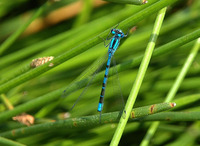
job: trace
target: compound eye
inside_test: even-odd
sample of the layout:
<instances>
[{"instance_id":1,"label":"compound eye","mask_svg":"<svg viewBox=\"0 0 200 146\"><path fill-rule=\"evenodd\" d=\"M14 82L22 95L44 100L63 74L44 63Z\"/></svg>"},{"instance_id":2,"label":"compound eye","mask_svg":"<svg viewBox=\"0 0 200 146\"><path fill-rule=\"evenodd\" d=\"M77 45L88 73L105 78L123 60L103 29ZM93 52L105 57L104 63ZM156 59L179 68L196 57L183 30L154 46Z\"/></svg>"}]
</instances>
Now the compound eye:
<instances>
[{"instance_id":1,"label":"compound eye","mask_svg":"<svg viewBox=\"0 0 200 146\"><path fill-rule=\"evenodd\" d=\"M111 33L114 34L116 33L114 28L113 30L112 28Z\"/></svg>"},{"instance_id":2,"label":"compound eye","mask_svg":"<svg viewBox=\"0 0 200 146\"><path fill-rule=\"evenodd\" d=\"M124 37L124 33L119 33L118 36L119 37L123 38Z\"/></svg>"}]
</instances>

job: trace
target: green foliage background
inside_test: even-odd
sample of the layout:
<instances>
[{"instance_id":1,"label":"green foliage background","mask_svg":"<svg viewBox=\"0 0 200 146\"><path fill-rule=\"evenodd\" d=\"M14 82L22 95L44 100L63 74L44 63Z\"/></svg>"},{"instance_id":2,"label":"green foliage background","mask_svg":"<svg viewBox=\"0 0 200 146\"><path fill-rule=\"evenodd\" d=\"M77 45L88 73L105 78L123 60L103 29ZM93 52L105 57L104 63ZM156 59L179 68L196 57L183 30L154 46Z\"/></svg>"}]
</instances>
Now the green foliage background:
<instances>
[{"instance_id":1,"label":"green foliage background","mask_svg":"<svg viewBox=\"0 0 200 146\"><path fill-rule=\"evenodd\" d=\"M36 145L109 145L115 131L117 125L116 121L105 124L109 118L102 119L103 123L99 124L97 108L104 71L104 67L94 78L91 84L81 98L72 111L69 111L91 78L94 71L100 66L103 60L101 56L105 55L107 51L100 37L106 38L109 33L110 29L119 24L118 28L122 29L126 33L131 27L136 26L137 28L135 32L122 40L119 48L115 54L116 67L111 67L104 103L104 108L103 113L107 113L122 110L124 105L120 95L121 90L126 102L134 82L142 59L152 31L157 12L164 7L155 4L157 0L150 0L146 5L129 5L110 3L105 3L97 7L93 5L101 1L86 0L82 2L80 7L75 7L72 12L77 12L72 16L54 24L49 24L48 16L55 11L79 2L70 0L54 1L43 2L39 1L17 0L13 1L1 0L0 17L0 91L2 101L0 105L0 143L10 145L16 144ZM169 6L157 41L155 50L147 71L134 107L139 107L163 102L168 92L174 83L198 37L200 37L200 1L196 0L179 1ZM178 104L174 110L182 112L191 112L192 119L180 115L179 120L173 120L174 115L170 117L173 121L161 122L151 142L152 145L163 145L167 144L176 145L195 145L200 144L199 138L200 136L199 122L195 121L200 119L199 115L200 83L199 73L200 75L199 52L188 71L175 97L174 101ZM147 130L151 123L146 119L140 119L140 122L131 121L127 124L119 145L139 145L144 137ZM35 117L35 126L27 127L15 121L12 121L12 117L25 112ZM54 60L34 69L30 67L32 60L38 58L49 56L54 56ZM39 31L29 34L25 34L27 28L31 22L40 19L45 27ZM84 124L84 118L80 120L69 118L78 118L90 115L97 115ZM69 125L65 126L65 118L72 120L73 126ZM4 104L10 104L14 106L14 110L8 110ZM65 99L61 97L66 88L67 90ZM52 124L55 121L59 121L57 126ZM151 121L156 121L156 113ZM36 23L34 29L40 26ZM48 65L53 62L53 66ZM56 16L50 18L56 19ZM168 118L165 116L163 120Z\"/></svg>"}]
</instances>

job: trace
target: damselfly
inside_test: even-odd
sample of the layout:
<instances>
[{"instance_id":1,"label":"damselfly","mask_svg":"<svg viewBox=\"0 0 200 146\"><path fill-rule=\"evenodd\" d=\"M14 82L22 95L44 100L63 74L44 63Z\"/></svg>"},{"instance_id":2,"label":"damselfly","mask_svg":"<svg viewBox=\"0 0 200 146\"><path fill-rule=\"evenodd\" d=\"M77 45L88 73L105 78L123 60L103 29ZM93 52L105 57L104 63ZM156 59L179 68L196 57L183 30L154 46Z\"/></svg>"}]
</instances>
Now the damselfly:
<instances>
[{"instance_id":1,"label":"damselfly","mask_svg":"<svg viewBox=\"0 0 200 146\"><path fill-rule=\"evenodd\" d=\"M108 60L107 60L105 73L103 81L102 88L100 96L100 98L97 111L100 112L103 110L103 104L105 92L108 76L108 74L111 62L112 57L116 51L119 46L120 42L120 39L125 37L128 36L121 31L123 30L118 29L114 29L116 28L112 29L108 36L109 36L111 32L114 35L110 38L106 37L108 38L105 40L110 40L110 43L107 45L106 46L104 41L104 44L106 48L109 44L108 55Z\"/></svg>"},{"instance_id":2,"label":"damselfly","mask_svg":"<svg viewBox=\"0 0 200 146\"><path fill-rule=\"evenodd\" d=\"M121 37L122 38L127 37L127 34L124 34L121 29L116 29L116 28L118 25L115 28L111 29L111 30L106 40L110 40L109 44L107 45L105 45L105 39L104 42L104 46L107 47L109 46L108 52L106 56L107 56L108 60L107 58L106 68L105 72L104 77L102 88L99 102L97 110L100 114L103 109L103 103L104 97L106 86L107 81L108 77L108 73L110 68L111 60L115 52L119 46ZM74 104L71 109L72 110L76 104L80 99L80 98L86 90L89 84L91 83L94 76L93 76L89 82L88 80L88 83L86 87L78 98ZM84 78L85 74L89 74L85 72L83 72L82 75L79 76L75 82L77 81L81 81L82 78ZM71 87L70 85L66 90L64 90L62 97L65 97L66 95L65 93L69 94L68 93L68 92ZM102 63L105 62L105 56L101 57L100 58L100 59ZM113 35L112 37L108 38L110 34L111 32ZM94 62L95 69L97 65L96 66ZM99 62L99 60L96 61ZM99 66L101 67L101 65ZM100 68L99 69L96 70L99 70ZM94 70L93 68L92 70ZM78 85L79 87L79 84Z\"/></svg>"}]
</instances>

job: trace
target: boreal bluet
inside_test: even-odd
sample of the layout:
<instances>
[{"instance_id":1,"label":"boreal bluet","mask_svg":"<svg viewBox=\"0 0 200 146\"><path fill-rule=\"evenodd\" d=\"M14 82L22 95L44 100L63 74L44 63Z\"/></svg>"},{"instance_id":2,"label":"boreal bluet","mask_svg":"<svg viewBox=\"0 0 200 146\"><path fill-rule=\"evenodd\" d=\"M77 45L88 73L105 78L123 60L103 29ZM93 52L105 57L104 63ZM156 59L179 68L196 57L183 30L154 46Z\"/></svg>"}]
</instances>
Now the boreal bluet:
<instances>
[{"instance_id":1,"label":"boreal bluet","mask_svg":"<svg viewBox=\"0 0 200 146\"><path fill-rule=\"evenodd\" d=\"M110 43L107 45L105 45L105 40L104 42L105 47L109 46L108 53L108 57L106 65L106 68L103 81L100 97L98 106L97 111L100 112L103 110L103 104L105 92L108 76L110 66L111 62L111 60L114 54L119 46L121 38L123 38L127 36L127 34L125 34L119 29L114 28L112 29L111 30L111 31L108 36L109 36L111 32L114 35L110 38L106 37L108 38L106 40L110 40Z\"/></svg>"},{"instance_id":2,"label":"boreal bluet","mask_svg":"<svg viewBox=\"0 0 200 146\"><path fill-rule=\"evenodd\" d=\"M111 30L106 40L110 40L109 44L107 45L105 45L105 39L104 42L104 46L107 47L109 46L107 54L99 58L99 60L95 63L94 64L92 68L93 71L91 72L91 70L90 70L88 75L88 70L78 77L78 78L74 81L78 83L78 87L79 85L79 81L80 81L86 77L84 76L90 75L88 76L92 75L91 73L94 72L94 70L98 70L94 73L96 74L101 67L104 61L105 63L106 61L106 57L107 59L106 67L105 71L102 88L101 91L99 102L98 106L97 111L100 112L103 110L103 104L105 92L108 77L108 73L110 68L111 60L114 54L119 46L121 38L127 37L127 34L124 34L121 29L116 29L116 28L118 25L115 28L111 29ZM72 110L76 104L80 99L80 98L87 89L88 84L89 84L93 81L90 81L94 78L94 74L93 77L89 78L91 79L88 83L86 87L78 98L74 104L71 109ZM69 92L67 91L72 87L70 87L65 90L64 89L63 96L61 97L66 97L66 94L64 94ZM109 38L110 33L111 34L113 34L113 36ZM98 63L100 67L97 67L97 65Z\"/></svg>"}]
</instances>

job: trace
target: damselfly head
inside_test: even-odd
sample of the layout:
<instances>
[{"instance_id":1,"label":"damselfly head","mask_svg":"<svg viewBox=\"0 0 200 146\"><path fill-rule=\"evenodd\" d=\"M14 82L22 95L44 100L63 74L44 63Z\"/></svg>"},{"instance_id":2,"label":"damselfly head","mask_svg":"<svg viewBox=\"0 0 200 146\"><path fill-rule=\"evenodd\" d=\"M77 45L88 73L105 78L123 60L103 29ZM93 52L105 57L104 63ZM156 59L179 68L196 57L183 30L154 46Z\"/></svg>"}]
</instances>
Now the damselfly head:
<instances>
[{"instance_id":1,"label":"damselfly head","mask_svg":"<svg viewBox=\"0 0 200 146\"><path fill-rule=\"evenodd\" d=\"M116 29L111 29L111 33L114 34L116 33Z\"/></svg>"},{"instance_id":2,"label":"damselfly head","mask_svg":"<svg viewBox=\"0 0 200 146\"><path fill-rule=\"evenodd\" d=\"M118 29L113 29L112 28L111 33L119 37L123 38L124 36L124 32L123 34L122 30Z\"/></svg>"}]
</instances>

